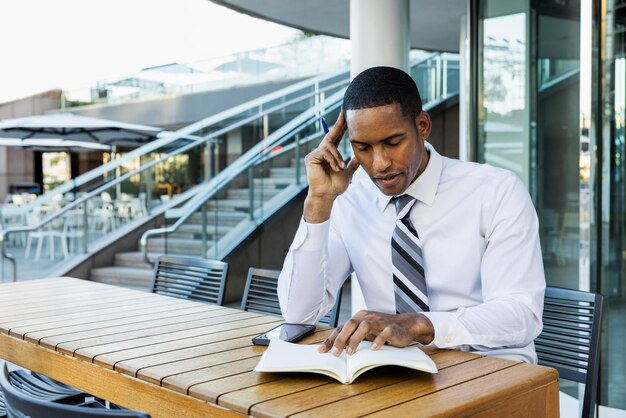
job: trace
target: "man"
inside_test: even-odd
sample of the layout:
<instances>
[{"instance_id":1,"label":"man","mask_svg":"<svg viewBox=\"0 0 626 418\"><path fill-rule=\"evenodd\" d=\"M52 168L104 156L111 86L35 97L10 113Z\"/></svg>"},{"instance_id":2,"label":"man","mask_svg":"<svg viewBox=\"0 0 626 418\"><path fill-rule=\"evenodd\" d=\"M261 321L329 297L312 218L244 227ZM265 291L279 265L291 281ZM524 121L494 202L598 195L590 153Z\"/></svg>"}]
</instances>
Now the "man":
<instances>
[{"instance_id":1,"label":"man","mask_svg":"<svg viewBox=\"0 0 626 418\"><path fill-rule=\"evenodd\" d=\"M355 271L368 309L356 314L320 346L320 351L339 355L344 348L351 355L362 340L370 340L374 350L386 343L402 347L414 342L434 345L440 348L454 348L533 363L537 361L532 340L540 333L545 281L539 242L537 217L525 187L514 174L499 168L441 157L426 141L431 131L431 118L422 108L419 93L412 79L403 71L387 67L377 67L366 70L354 79L345 93L342 114L318 147L305 158L309 188L301 224L286 259L279 280L279 298L286 321L314 323L330 309L345 278ZM337 147L347 129L354 155L346 166ZM349 185L352 174L361 165L369 177Z\"/></svg>"}]
</instances>

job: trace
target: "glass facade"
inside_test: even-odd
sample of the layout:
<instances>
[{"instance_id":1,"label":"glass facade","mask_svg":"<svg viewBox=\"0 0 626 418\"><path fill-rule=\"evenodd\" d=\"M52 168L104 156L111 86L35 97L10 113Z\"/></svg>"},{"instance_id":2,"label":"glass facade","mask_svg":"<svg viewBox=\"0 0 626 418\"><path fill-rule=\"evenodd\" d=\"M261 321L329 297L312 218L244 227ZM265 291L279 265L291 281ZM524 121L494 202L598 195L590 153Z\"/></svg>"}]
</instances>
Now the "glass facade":
<instances>
[{"instance_id":1,"label":"glass facade","mask_svg":"<svg viewBox=\"0 0 626 418\"><path fill-rule=\"evenodd\" d=\"M621 347L626 335L626 288L624 281L626 266L626 148L624 135L626 119L626 0L471 0L470 29L473 59L470 74L475 95L469 112L476 115L470 130L478 161L506 168L516 173L528 187L539 216L541 241L548 285L600 292L605 296L599 404L626 410L626 355ZM560 389L579 398L580 387L563 382Z\"/></svg>"},{"instance_id":2,"label":"glass facade","mask_svg":"<svg viewBox=\"0 0 626 418\"><path fill-rule=\"evenodd\" d=\"M598 134L599 140L600 179L601 203L599 238L599 290L605 297L605 310L603 347L601 361L601 382L603 389L601 395L601 403L626 410L626 356L622 347L626 334L626 289L624 275L626 268L626 174L625 160L626 154L624 134L626 111L626 0L604 0L599 3L594 17L599 28L597 47L600 58L598 63L599 99L598 113L600 116Z\"/></svg>"}]
</instances>

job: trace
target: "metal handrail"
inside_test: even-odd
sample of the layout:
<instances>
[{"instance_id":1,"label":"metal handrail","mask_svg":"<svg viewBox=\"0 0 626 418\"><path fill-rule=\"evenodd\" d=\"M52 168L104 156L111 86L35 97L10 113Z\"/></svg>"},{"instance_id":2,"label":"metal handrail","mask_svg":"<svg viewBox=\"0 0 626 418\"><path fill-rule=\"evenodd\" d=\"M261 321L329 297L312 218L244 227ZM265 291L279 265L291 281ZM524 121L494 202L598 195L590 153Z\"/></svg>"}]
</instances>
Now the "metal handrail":
<instances>
[{"instance_id":1,"label":"metal handrail","mask_svg":"<svg viewBox=\"0 0 626 418\"><path fill-rule=\"evenodd\" d=\"M207 192L199 194L187 201L183 207L176 209L176 216L166 215L167 218L179 218L176 222L168 227L157 228L144 232L140 240L141 251L146 262L152 263L148 255L148 240L154 236L174 233L207 201L216 194L235 176L240 174L258 161L264 155L258 151L264 149L270 150L286 141L293 134L292 129L303 124L313 115L318 115L320 110L327 110L332 106L339 106L343 97L340 92L328 98L324 104L310 108L276 131L239 158L243 162L239 164L235 163L229 166L204 187ZM442 55L442 53L437 52L411 63L412 68ZM448 100L448 94L444 97L435 101Z\"/></svg>"},{"instance_id":2,"label":"metal handrail","mask_svg":"<svg viewBox=\"0 0 626 418\"><path fill-rule=\"evenodd\" d=\"M181 210L182 214L175 223L168 227L154 229L144 232L140 240L140 245L144 258L148 263L152 263L147 254L147 243L150 238L157 235L168 234L175 232L208 200L220 191L229 183L231 179L247 170L270 153L273 148L282 144L292 137L293 135L306 127L313 118L317 118L321 111L326 112L331 111L340 106L343 98L344 89L327 98L325 102L308 109L267 137L240 157L241 163L231 165L221 172L204 187L207 192L197 195L188 201Z\"/></svg>"},{"instance_id":3,"label":"metal handrail","mask_svg":"<svg viewBox=\"0 0 626 418\"><path fill-rule=\"evenodd\" d=\"M4 244L6 236L12 233L25 232L31 232L63 216L65 213L102 192L126 180L132 176L136 175L174 156L182 153L198 146L201 146L211 141L216 142L216 138L230 131L246 124L263 116L277 111L292 104L316 95L336 88L347 82L345 79L325 87L287 101L253 115L215 131L203 137L198 137L199 139L174 150L164 156L150 161L142 166L98 187L85 195L78 198L60 210L45 218L35 225L16 227L11 227L6 229L0 230L0 246L3 258L6 258L12 265L13 269L13 282L17 277L17 267L15 258L7 252ZM277 132L281 132L284 126L265 139L267 139Z\"/></svg>"},{"instance_id":4,"label":"metal handrail","mask_svg":"<svg viewBox=\"0 0 626 418\"><path fill-rule=\"evenodd\" d=\"M173 132L166 131L159 134L160 138L129 152L123 156L79 176L40 196L33 201L23 206L25 212L31 211L35 207L50 201L57 195L73 190L106 173L112 172L125 163L148 153L152 152L177 140L186 139L197 141L199 137L191 134L196 132L248 110L256 108L279 98L316 85L345 73L347 80L349 76L347 71L340 71L322 75L295 83L286 87L203 119ZM327 90L333 87L327 86L323 90L317 89L318 92ZM317 93L307 94L301 96L305 98ZM342 83L343 81L332 84L334 85ZM261 111L258 115L264 115Z\"/></svg>"},{"instance_id":5,"label":"metal handrail","mask_svg":"<svg viewBox=\"0 0 626 418\"><path fill-rule=\"evenodd\" d=\"M280 141L267 146L268 150L262 155L257 155L254 159L248 160L248 163L230 177L218 182L211 187L209 193L206 193L196 200L196 198L188 200L183 209L195 202L190 208L186 210L175 223L168 227L161 228L157 228L144 232L140 240L140 245L144 260L149 263L154 262L147 256L148 240L154 236L168 234L176 232L197 210L211 198L221 191L228 185L230 180L236 176L241 174L258 163L268 161L263 159L271 149L283 143L297 132L292 131ZM431 101L424 105L424 110L429 111L435 108L458 95L458 93L448 93L445 97ZM317 136L321 136L321 132L302 139L299 145L307 142ZM286 146L282 151L271 155L274 158L289 150L290 146ZM308 125L308 122L303 122L302 129ZM331 107L326 110L333 110ZM341 103L336 103L337 107ZM257 218L256 223L260 222ZM253 211L254 207L249 210Z\"/></svg>"}]
</instances>

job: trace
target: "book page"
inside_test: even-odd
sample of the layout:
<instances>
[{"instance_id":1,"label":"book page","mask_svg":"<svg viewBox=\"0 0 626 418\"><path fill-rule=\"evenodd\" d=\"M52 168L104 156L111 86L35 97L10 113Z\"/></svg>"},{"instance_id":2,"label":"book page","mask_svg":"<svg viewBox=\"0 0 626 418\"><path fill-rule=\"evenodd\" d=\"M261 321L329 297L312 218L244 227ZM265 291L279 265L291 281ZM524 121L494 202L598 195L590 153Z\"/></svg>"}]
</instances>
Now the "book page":
<instances>
[{"instance_id":1,"label":"book page","mask_svg":"<svg viewBox=\"0 0 626 418\"><path fill-rule=\"evenodd\" d=\"M264 353L261 359L254 370L258 372L291 372L304 371L324 374L334 378L344 383L347 381L346 376L346 355L344 351L341 356L336 357L329 353L322 354L318 352L318 345L306 345L290 343L277 339L272 339L267 350Z\"/></svg>"},{"instance_id":2,"label":"book page","mask_svg":"<svg viewBox=\"0 0 626 418\"><path fill-rule=\"evenodd\" d=\"M351 382L364 372L378 366L389 365L401 366L431 373L437 373L437 368L434 362L422 350L415 346L400 348L387 345L382 346L379 350L371 350L371 342L367 341L363 341L358 347L356 352L351 356L347 356L347 372L348 380Z\"/></svg>"}]
</instances>

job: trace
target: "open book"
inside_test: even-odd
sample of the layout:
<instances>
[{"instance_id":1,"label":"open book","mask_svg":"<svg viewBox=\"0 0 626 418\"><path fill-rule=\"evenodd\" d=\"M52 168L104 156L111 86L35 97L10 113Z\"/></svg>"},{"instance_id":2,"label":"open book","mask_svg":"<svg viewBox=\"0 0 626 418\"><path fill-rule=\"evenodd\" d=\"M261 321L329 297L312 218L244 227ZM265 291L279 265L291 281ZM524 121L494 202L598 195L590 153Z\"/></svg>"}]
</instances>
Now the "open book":
<instances>
[{"instance_id":1,"label":"open book","mask_svg":"<svg viewBox=\"0 0 626 418\"><path fill-rule=\"evenodd\" d=\"M431 373L437 373L437 368L434 362L421 350L415 346L399 348L386 345L377 350L371 350L371 342L363 341L352 356L348 356L345 351L337 358L329 353L318 353L318 345L305 345L295 344L276 339L272 339L267 349L254 370L258 372L306 372L319 373L332 377L345 384L351 383L363 373L376 367L387 365L401 366Z\"/></svg>"}]
</instances>

